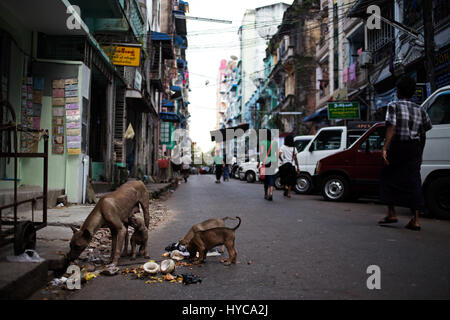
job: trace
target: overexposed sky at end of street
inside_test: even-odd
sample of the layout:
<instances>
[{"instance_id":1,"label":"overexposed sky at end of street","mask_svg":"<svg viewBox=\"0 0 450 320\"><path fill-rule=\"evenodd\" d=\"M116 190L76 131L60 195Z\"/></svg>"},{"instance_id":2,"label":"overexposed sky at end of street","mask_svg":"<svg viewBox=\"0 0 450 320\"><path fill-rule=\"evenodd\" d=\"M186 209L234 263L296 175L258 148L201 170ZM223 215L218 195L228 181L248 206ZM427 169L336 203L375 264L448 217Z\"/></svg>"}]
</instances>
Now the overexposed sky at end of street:
<instances>
[{"instance_id":1,"label":"overexposed sky at end of street","mask_svg":"<svg viewBox=\"0 0 450 320\"><path fill-rule=\"evenodd\" d=\"M216 130L216 94L218 70L222 59L229 60L232 55L240 58L240 53L238 29L242 22L243 16L246 10L282 2L290 4L294 1L252 0L230 0L226 1L212 0L189 0L189 11L188 16L223 20L231 20L233 24L214 23L187 19L188 42L187 59L189 70L191 92L189 94L189 111L191 115L190 122L190 138L205 152L211 149L215 144L211 141L210 131Z\"/></svg>"}]
</instances>

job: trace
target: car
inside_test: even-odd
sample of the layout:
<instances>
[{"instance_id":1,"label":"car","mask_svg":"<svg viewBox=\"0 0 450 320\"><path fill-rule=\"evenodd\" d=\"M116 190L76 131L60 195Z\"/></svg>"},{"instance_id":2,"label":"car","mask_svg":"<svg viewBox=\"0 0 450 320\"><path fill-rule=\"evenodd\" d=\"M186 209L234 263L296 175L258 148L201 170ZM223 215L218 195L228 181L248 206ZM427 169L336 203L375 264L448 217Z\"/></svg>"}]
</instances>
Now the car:
<instances>
[{"instance_id":1,"label":"car","mask_svg":"<svg viewBox=\"0 0 450 320\"><path fill-rule=\"evenodd\" d=\"M296 184L294 187L294 191L299 194L309 194L317 187L314 183L312 178L315 172L318 161L330 155L337 153L346 149L363 134L373 124L371 123L354 122L351 126L343 126L327 127L321 128L310 142L305 147L303 151L297 154L297 158L300 168L300 174L298 175Z\"/></svg>"},{"instance_id":2,"label":"car","mask_svg":"<svg viewBox=\"0 0 450 320\"><path fill-rule=\"evenodd\" d=\"M213 172L213 168L208 166L203 166L199 169L199 173L202 174L212 174Z\"/></svg>"},{"instance_id":3,"label":"car","mask_svg":"<svg viewBox=\"0 0 450 320\"><path fill-rule=\"evenodd\" d=\"M323 197L327 200L332 201L344 201L350 198L355 199L362 195L378 195L380 174L383 166L382 154L385 138L385 122L374 125L359 139L348 149L323 158L318 162L313 179L314 185L319 186Z\"/></svg>"},{"instance_id":4,"label":"car","mask_svg":"<svg viewBox=\"0 0 450 320\"><path fill-rule=\"evenodd\" d=\"M316 173L313 177L315 185L321 185L321 193L326 200L335 201L342 201L364 195L379 196L379 181L383 163L381 152L385 139L385 123L377 123L370 129L347 150L331 155L320 160L317 164ZM431 216L450 219L450 90L450 86L446 86L434 92L422 105L429 115L433 128L427 132L427 139L423 155L421 170L421 176L426 207L426 213Z\"/></svg>"},{"instance_id":5,"label":"car","mask_svg":"<svg viewBox=\"0 0 450 320\"><path fill-rule=\"evenodd\" d=\"M238 169L240 181L241 180L245 180L249 183L253 183L257 181L259 181L259 171L257 167L258 163L257 161L248 161L250 162L242 163L239 167L239 171Z\"/></svg>"}]
</instances>

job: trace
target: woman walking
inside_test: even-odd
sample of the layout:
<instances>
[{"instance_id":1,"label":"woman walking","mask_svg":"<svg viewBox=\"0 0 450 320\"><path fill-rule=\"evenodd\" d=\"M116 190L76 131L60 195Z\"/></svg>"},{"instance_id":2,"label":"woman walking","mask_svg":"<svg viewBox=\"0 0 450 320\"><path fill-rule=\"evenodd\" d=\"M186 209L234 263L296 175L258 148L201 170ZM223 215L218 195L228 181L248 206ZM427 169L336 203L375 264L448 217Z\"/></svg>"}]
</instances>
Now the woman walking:
<instances>
[{"instance_id":1,"label":"woman walking","mask_svg":"<svg viewBox=\"0 0 450 320\"><path fill-rule=\"evenodd\" d=\"M220 183L222 181L220 181L222 176L224 164L223 158L224 157L220 156L219 151L215 151L214 161L215 165L216 183Z\"/></svg>"},{"instance_id":2,"label":"woman walking","mask_svg":"<svg viewBox=\"0 0 450 320\"><path fill-rule=\"evenodd\" d=\"M267 129L267 140L262 140L260 147L260 158L258 162L257 167L260 172L260 178L264 183L264 197L266 200L273 201L273 194L275 183L275 175L270 173L275 172L275 166L277 165L277 161L276 154L277 156L278 145L276 141L271 139L271 131ZM262 163L259 161L263 160Z\"/></svg>"},{"instance_id":3,"label":"woman walking","mask_svg":"<svg viewBox=\"0 0 450 320\"><path fill-rule=\"evenodd\" d=\"M279 153L279 158L281 162L279 170L280 172L281 184L284 185L284 196L291 198L291 189L295 184L297 179L297 175L300 171L297 158L297 151L294 145L294 138L291 134L285 138L284 145L280 148Z\"/></svg>"},{"instance_id":4,"label":"woman walking","mask_svg":"<svg viewBox=\"0 0 450 320\"><path fill-rule=\"evenodd\" d=\"M159 181L162 183L167 183L168 177L167 171L169 166L169 161L170 157L167 157L167 152L164 152L163 156L158 160L159 172Z\"/></svg>"},{"instance_id":5,"label":"woman walking","mask_svg":"<svg viewBox=\"0 0 450 320\"><path fill-rule=\"evenodd\" d=\"M419 213L424 209L424 200L420 172L422 160L422 155L426 140L426 132L432 128L430 118L423 108L413 102L409 101L415 92L416 84L413 78L403 76L396 83L397 94L399 101L390 103L387 108L386 119L386 141L382 151L383 158L385 165L381 173L380 186L380 198L388 207L388 214L378 224L398 223L394 206L409 207L413 216L405 228L417 231L421 229L418 221Z\"/></svg>"}]
</instances>

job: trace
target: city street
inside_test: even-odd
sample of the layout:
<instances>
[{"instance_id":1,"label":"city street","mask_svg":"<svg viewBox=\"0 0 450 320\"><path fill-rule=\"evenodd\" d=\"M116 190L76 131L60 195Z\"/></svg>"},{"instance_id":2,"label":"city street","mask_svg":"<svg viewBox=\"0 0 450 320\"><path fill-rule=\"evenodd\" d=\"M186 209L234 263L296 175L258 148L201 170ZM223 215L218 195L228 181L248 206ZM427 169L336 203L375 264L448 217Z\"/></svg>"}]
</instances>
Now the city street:
<instances>
[{"instance_id":1,"label":"city street","mask_svg":"<svg viewBox=\"0 0 450 320\"><path fill-rule=\"evenodd\" d=\"M404 209L398 210L400 223L387 227L379 227L376 222L385 214L385 207L372 201L360 201L356 203L337 203L325 202L320 195L301 196L293 194L291 199L284 198L280 191L276 191L273 203L263 199L263 186L258 183L251 184L237 180L216 184L212 175L191 176L187 184L182 183L166 203L172 214L171 218L149 234L151 258L159 262L165 247L183 237L192 225L213 217L240 216L243 222L236 232L237 264L226 268L220 261L223 257L208 257L205 264L200 267L194 265L191 270L184 267L174 273L194 273L202 279L201 284L185 285L167 282L150 284L121 275L112 277L100 276L69 297L73 299L156 299L168 300L187 299L191 300L270 299L448 299L450 295L450 222L422 218L422 231L416 232L405 229L408 211ZM368 278L367 267L377 265L381 270L381 290L368 290L366 283ZM130 263L126 257L119 263L126 265ZM227 226L234 226L235 221L227 221Z\"/></svg>"}]
</instances>

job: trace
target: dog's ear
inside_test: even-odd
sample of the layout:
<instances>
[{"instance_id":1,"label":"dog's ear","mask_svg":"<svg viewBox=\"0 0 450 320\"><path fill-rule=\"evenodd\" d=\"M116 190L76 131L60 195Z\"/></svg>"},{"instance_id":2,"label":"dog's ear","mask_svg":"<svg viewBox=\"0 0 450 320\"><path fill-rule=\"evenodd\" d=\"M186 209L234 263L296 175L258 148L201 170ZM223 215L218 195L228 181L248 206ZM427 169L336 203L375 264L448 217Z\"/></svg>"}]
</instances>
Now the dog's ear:
<instances>
[{"instance_id":1,"label":"dog's ear","mask_svg":"<svg viewBox=\"0 0 450 320\"><path fill-rule=\"evenodd\" d=\"M82 237L87 240L90 240L91 238L91 232L90 234L89 230L85 229L83 232Z\"/></svg>"},{"instance_id":2,"label":"dog's ear","mask_svg":"<svg viewBox=\"0 0 450 320\"><path fill-rule=\"evenodd\" d=\"M70 227L74 234L80 230L76 228L77 227L71 226Z\"/></svg>"}]
</instances>

